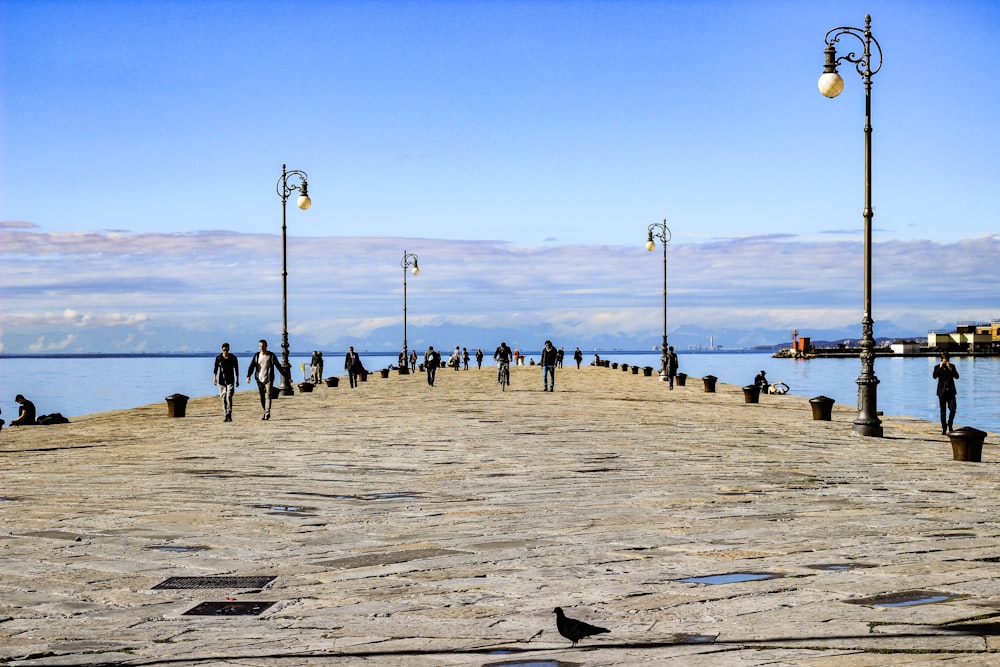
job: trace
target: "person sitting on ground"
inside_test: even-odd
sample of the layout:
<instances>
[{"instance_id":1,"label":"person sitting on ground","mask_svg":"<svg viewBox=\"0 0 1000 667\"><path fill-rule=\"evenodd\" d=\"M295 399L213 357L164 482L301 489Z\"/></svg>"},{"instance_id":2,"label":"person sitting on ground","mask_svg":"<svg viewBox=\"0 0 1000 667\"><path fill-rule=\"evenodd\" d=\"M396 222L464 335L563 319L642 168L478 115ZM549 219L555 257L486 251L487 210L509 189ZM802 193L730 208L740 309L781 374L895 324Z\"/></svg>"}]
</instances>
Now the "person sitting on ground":
<instances>
[{"instance_id":1,"label":"person sitting on ground","mask_svg":"<svg viewBox=\"0 0 1000 667\"><path fill-rule=\"evenodd\" d=\"M11 421L11 426L32 425L36 425L36 410L35 405L21 394L17 394L15 400L20 406L20 411L19 416Z\"/></svg>"},{"instance_id":2,"label":"person sitting on ground","mask_svg":"<svg viewBox=\"0 0 1000 667\"><path fill-rule=\"evenodd\" d=\"M760 392L766 394L769 392L769 388L770 384L766 377L766 373L765 370L761 370L755 378L754 381L754 386L758 388Z\"/></svg>"}]
</instances>

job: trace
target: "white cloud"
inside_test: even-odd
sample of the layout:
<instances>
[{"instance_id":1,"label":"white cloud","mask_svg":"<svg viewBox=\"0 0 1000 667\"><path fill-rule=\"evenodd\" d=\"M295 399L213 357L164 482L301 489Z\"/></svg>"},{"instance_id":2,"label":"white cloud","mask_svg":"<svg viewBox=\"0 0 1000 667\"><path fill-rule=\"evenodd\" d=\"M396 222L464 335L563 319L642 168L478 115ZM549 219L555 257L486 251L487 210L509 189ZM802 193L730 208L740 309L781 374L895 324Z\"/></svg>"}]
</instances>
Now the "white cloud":
<instances>
[{"instance_id":1,"label":"white cloud","mask_svg":"<svg viewBox=\"0 0 1000 667\"><path fill-rule=\"evenodd\" d=\"M407 275L407 323L412 328L451 325L500 328L535 327L541 323L566 336L603 334L648 337L662 328L662 254L637 246L518 246L502 242L360 237L289 237L288 242L288 308L290 333L320 342L367 335L402 323L402 254L404 249L420 256L420 276ZM178 350L193 333L247 332L250 337L281 332L281 237L223 232L172 234L75 233L53 234L11 226L0 230L3 312L0 316L4 340L31 340L32 350L72 345L71 332L116 328L116 348L146 349L152 331L170 330ZM860 320L862 294L861 245L857 240L805 240L787 236L727 239L701 244L671 244L668 248L668 328L685 325L737 328L832 328ZM995 292L1000 235L951 243L884 241L873 245L873 304L876 321L901 319L922 331L962 319L1000 317Z\"/></svg>"},{"instance_id":2,"label":"white cloud","mask_svg":"<svg viewBox=\"0 0 1000 667\"><path fill-rule=\"evenodd\" d=\"M52 352L56 352L66 350L77 338L77 334L70 334L61 340L53 342L48 342L45 336L41 336L36 340L34 344L28 346L28 351L33 353Z\"/></svg>"}]
</instances>

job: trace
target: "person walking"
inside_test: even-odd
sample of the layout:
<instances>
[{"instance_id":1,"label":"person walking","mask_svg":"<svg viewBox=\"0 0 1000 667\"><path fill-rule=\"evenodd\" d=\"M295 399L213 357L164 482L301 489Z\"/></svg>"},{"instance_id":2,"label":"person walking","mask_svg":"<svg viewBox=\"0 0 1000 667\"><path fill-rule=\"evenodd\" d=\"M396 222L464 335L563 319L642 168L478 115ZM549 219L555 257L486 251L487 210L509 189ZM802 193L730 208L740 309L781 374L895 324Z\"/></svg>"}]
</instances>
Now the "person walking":
<instances>
[{"instance_id":1,"label":"person walking","mask_svg":"<svg viewBox=\"0 0 1000 667\"><path fill-rule=\"evenodd\" d=\"M578 369L580 368L583 357L582 352L578 346L574 352L574 360Z\"/></svg>"},{"instance_id":2,"label":"person walking","mask_svg":"<svg viewBox=\"0 0 1000 667\"><path fill-rule=\"evenodd\" d=\"M564 349L565 348L561 347L557 349L556 366L558 368L563 368L564 356Z\"/></svg>"},{"instance_id":3,"label":"person walking","mask_svg":"<svg viewBox=\"0 0 1000 667\"><path fill-rule=\"evenodd\" d=\"M321 382L322 374L322 355L318 350L314 350L311 358L310 367L311 372L309 381L314 384L318 384Z\"/></svg>"},{"instance_id":4,"label":"person walking","mask_svg":"<svg viewBox=\"0 0 1000 667\"><path fill-rule=\"evenodd\" d=\"M554 392L555 369L558 355L558 352L550 340L546 340L542 349L540 363L543 369L543 391L549 391Z\"/></svg>"},{"instance_id":5,"label":"person walking","mask_svg":"<svg viewBox=\"0 0 1000 667\"><path fill-rule=\"evenodd\" d=\"M224 412L224 422L232 422L233 399L235 388L239 386L239 368L238 359L235 354L230 354L230 346L228 342L224 342L221 346L221 352L215 359L213 374L213 385L218 386Z\"/></svg>"},{"instance_id":6,"label":"person walking","mask_svg":"<svg viewBox=\"0 0 1000 667\"><path fill-rule=\"evenodd\" d=\"M482 361L484 357L484 354L481 348L477 348L475 356L477 364L477 368L481 370Z\"/></svg>"},{"instance_id":7,"label":"person walking","mask_svg":"<svg viewBox=\"0 0 1000 667\"><path fill-rule=\"evenodd\" d=\"M462 355L463 367L465 371L469 370L470 355L467 348L462 347Z\"/></svg>"},{"instance_id":8,"label":"person walking","mask_svg":"<svg viewBox=\"0 0 1000 667\"><path fill-rule=\"evenodd\" d=\"M459 346L456 346L455 349L451 355L448 364L456 371L460 371L461 361L461 354Z\"/></svg>"},{"instance_id":9,"label":"person walking","mask_svg":"<svg viewBox=\"0 0 1000 667\"><path fill-rule=\"evenodd\" d=\"M440 363L440 354L435 350L433 346L429 346L424 356L424 363L427 376L427 381L430 386L434 386L436 371Z\"/></svg>"},{"instance_id":10,"label":"person walking","mask_svg":"<svg viewBox=\"0 0 1000 667\"><path fill-rule=\"evenodd\" d=\"M11 426L36 425L36 409L34 403L21 394L15 395L15 402L19 404L19 416L11 421Z\"/></svg>"},{"instance_id":11,"label":"person walking","mask_svg":"<svg viewBox=\"0 0 1000 667\"><path fill-rule=\"evenodd\" d=\"M251 377L256 378L263 412L262 420L269 420L270 416L275 372L281 373L290 385L292 381L291 374L283 368L276 354L268 350L268 345L266 339L260 339L259 344L259 351L253 355L246 379L249 384Z\"/></svg>"},{"instance_id":12,"label":"person walking","mask_svg":"<svg viewBox=\"0 0 1000 667\"><path fill-rule=\"evenodd\" d=\"M678 358L673 346L669 346L666 360L667 366L666 370L670 390L673 390L674 386L675 376L677 375L678 367Z\"/></svg>"},{"instance_id":13,"label":"person walking","mask_svg":"<svg viewBox=\"0 0 1000 667\"><path fill-rule=\"evenodd\" d=\"M417 354L415 350L410 352L409 361L412 373L416 373L417 362L418 360Z\"/></svg>"},{"instance_id":14,"label":"person walking","mask_svg":"<svg viewBox=\"0 0 1000 667\"><path fill-rule=\"evenodd\" d=\"M940 363L933 368L932 377L937 380L937 387L936 391L939 402L942 434L946 434L953 429L954 419L957 407L957 389L954 381L960 377L956 368L950 361L948 353L942 353Z\"/></svg>"},{"instance_id":15,"label":"person walking","mask_svg":"<svg viewBox=\"0 0 1000 667\"><path fill-rule=\"evenodd\" d=\"M344 368L348 372L350 385L351 388L357 388L358 376L365 371L359 355L355 351L352 345L350 346L345 356Z\"/></svg>"}]
</instances>

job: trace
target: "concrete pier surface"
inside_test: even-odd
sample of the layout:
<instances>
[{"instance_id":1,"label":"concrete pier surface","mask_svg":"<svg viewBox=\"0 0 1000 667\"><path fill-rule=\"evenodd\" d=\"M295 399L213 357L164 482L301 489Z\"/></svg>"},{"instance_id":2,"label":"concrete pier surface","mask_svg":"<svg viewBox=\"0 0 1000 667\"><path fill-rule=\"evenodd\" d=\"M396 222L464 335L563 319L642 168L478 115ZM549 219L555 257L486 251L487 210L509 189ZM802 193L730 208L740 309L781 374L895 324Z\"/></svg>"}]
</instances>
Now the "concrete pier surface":
<instances>
[{"instance_id":1,"label":"concrete pier surface","mask_svg":"<svg viewBox=\"0 0 1000 667\"><path fill-rule=\"evenodd\" d=\"M512 386L501 392L492 366L466 371L439 370L434 388L422 374L371 376L356 389L324 387L275 400L271 421L262 421L256 387L238 392L233 423L225 423L218 397L191 399L184 418L168 418L166 403L76 418L71 423L0 431L0 665L534 665L835 666L1000 664L1000 469L996 434L989 434L981 463L953 461L951 445L934 423L885 415L883 439L851 435L855 406L833 405L831 421L815 421L806 397L763 396L757 404L745 403L742 388L720 384L709 394L698 377L671 391L659 379L608 368L560 369L555 392L543 392L540 367L512 368ZM574 646L558 634L553 609L558 605L571 617L609 629Z\"/></svg>"}]
</instances>

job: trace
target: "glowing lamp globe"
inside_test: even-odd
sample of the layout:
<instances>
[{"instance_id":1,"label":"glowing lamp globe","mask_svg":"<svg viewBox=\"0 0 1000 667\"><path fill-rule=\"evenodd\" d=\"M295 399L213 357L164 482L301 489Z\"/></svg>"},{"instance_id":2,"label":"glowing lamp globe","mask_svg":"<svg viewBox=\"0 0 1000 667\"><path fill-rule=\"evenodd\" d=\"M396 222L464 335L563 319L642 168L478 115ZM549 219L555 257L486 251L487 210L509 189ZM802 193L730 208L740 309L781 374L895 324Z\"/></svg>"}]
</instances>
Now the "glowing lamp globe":
<instances>
[{"instance_id":1,"label":"glowing lamp globe","mask_svg":"<svg viewBox=\"0 0 1000 667\"><path fill-rule=\"evenodd\" d=\"M819 77L818 88L821 94L829 98L835 98L844 90L844 82L841 76L836 72L826 72Z\"/></svg>"}]
</instances>

